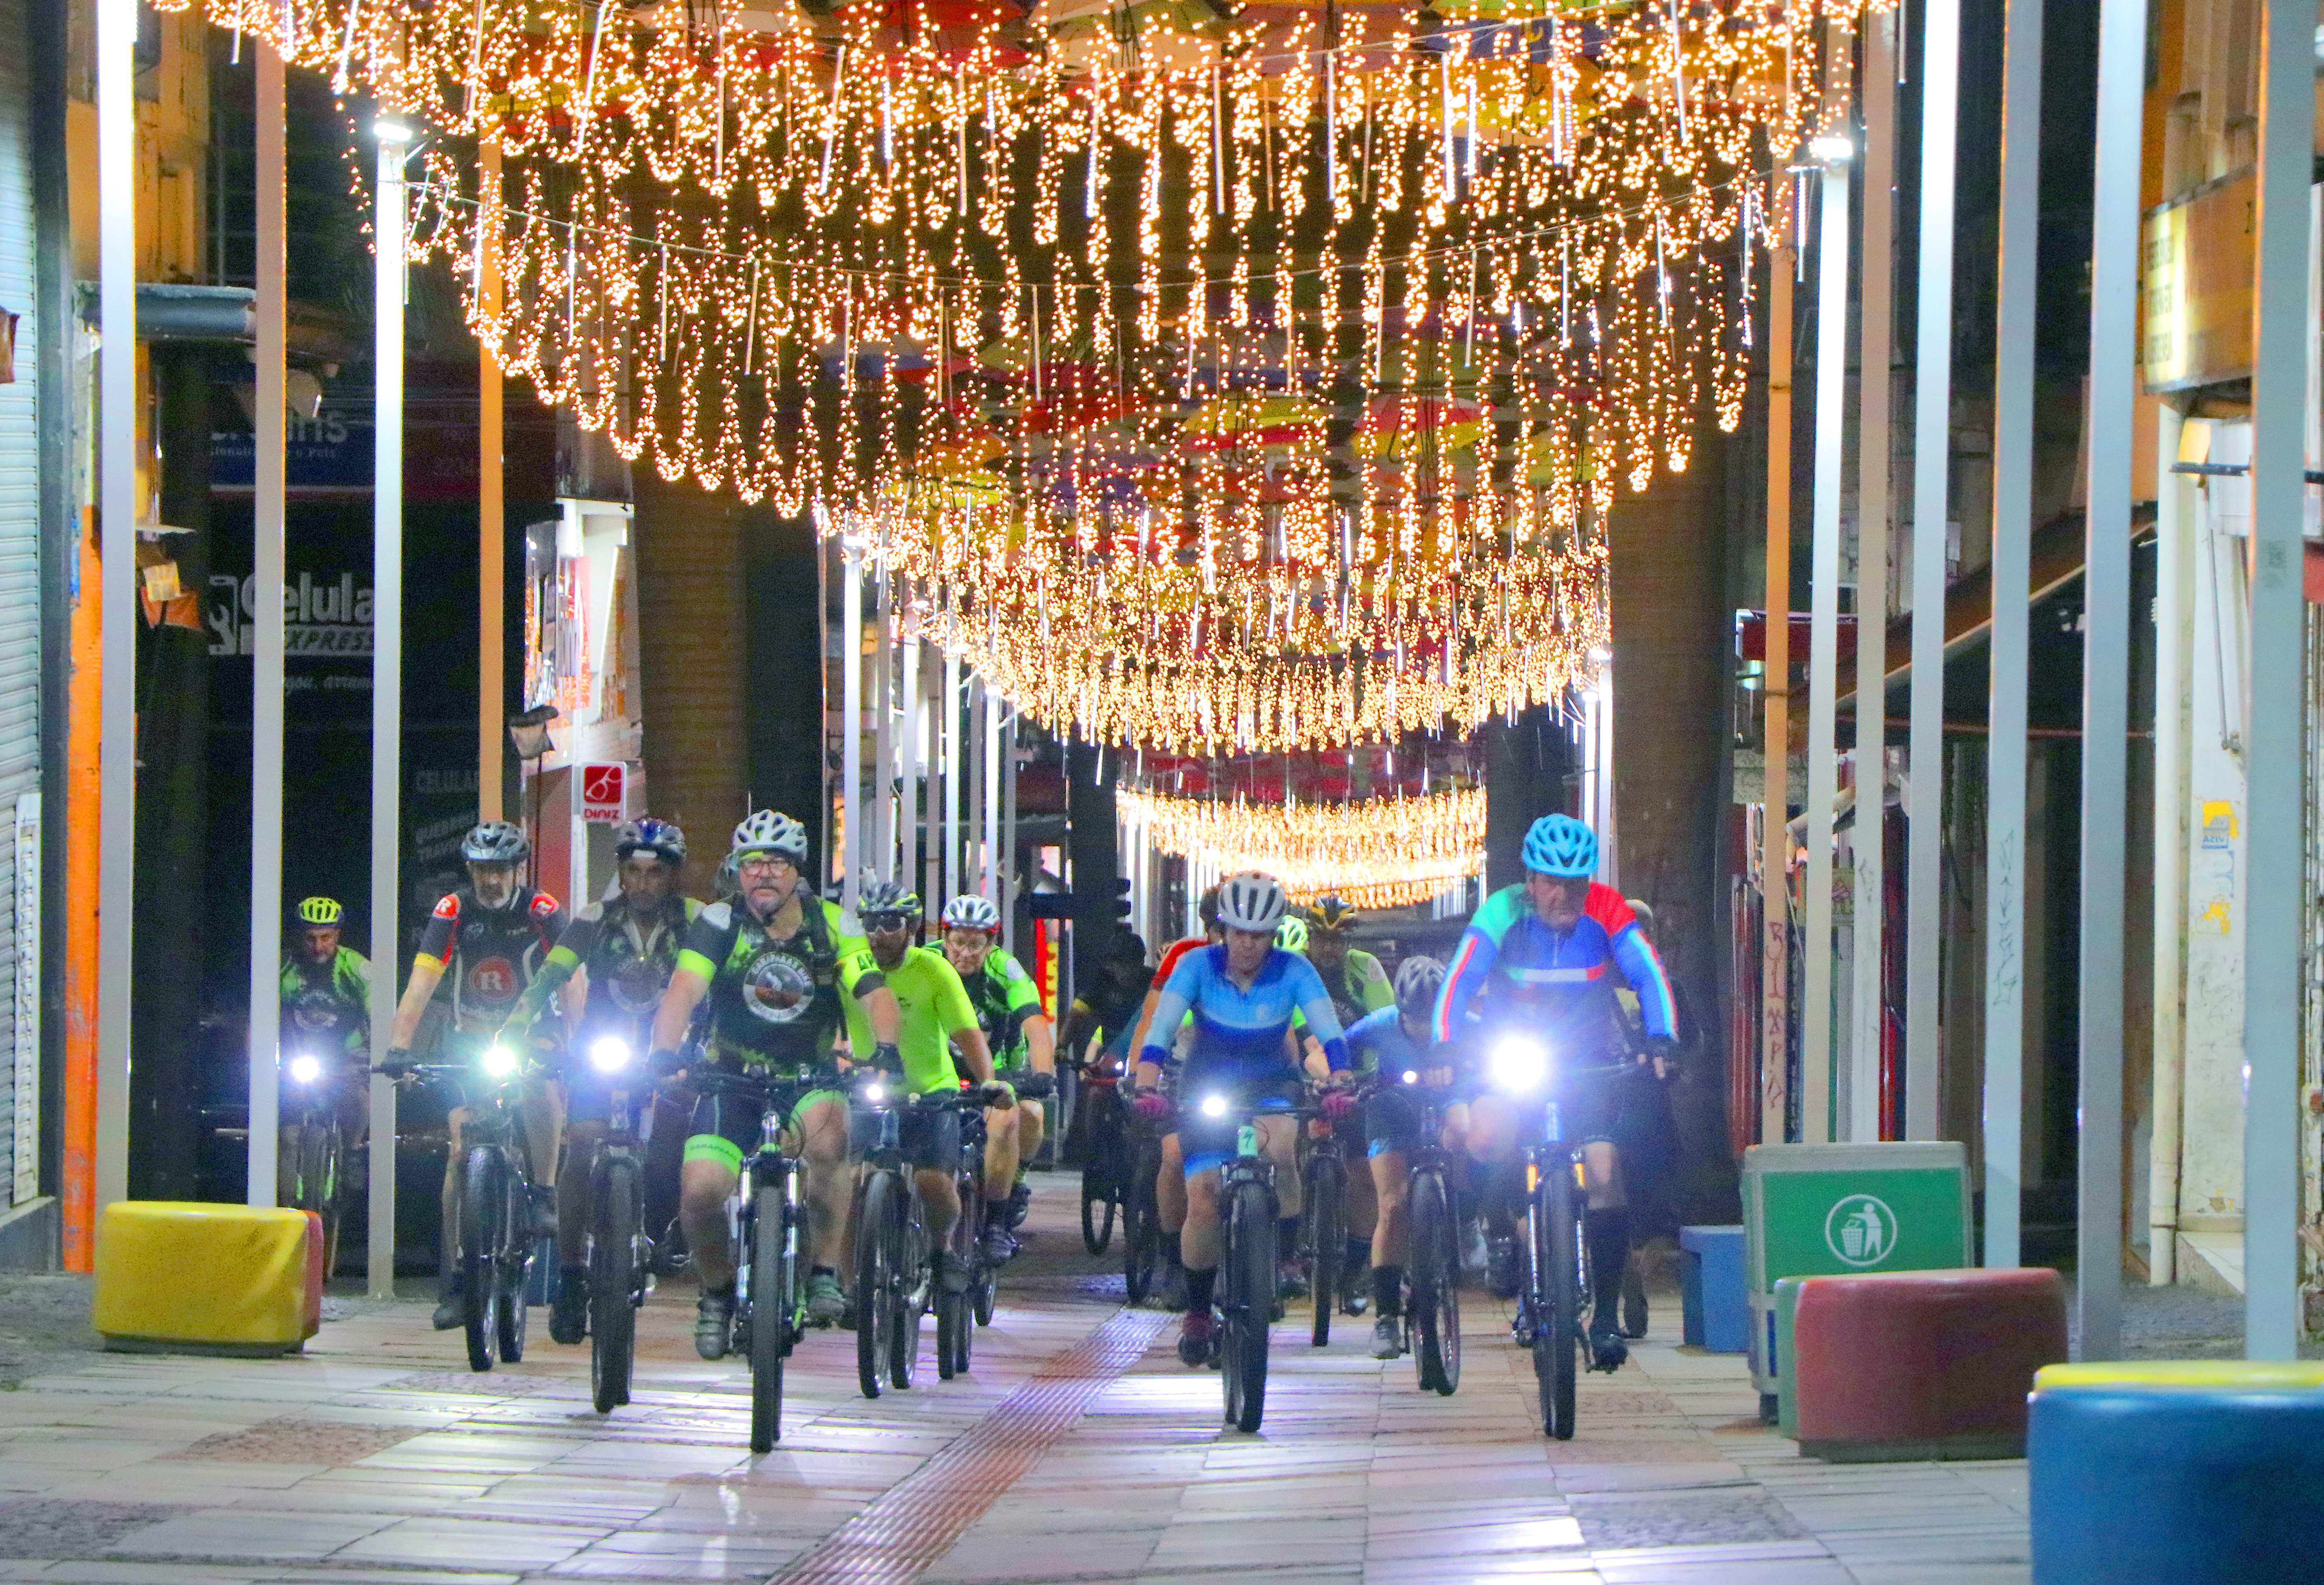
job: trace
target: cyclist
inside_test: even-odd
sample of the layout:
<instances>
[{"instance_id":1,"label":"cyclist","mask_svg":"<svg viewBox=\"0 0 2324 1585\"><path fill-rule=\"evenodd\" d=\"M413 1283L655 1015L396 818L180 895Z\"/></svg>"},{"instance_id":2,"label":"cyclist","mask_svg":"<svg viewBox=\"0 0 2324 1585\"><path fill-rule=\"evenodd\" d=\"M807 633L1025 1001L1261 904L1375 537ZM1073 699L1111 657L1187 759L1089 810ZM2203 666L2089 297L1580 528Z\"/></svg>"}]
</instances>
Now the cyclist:
<instances>
[{"instance_id":1,"label":"cyclist","mask_svg":"<svg viewBox=\"0 0 2324 1585\"><path fill-rule=\"evenodd\" d=\"M1421 1084L1440 1088L1453 1083L1450 1053L1433 1048L1430 1023L1445 975L1444 964L1432 958L1416 955L1400 964L1394 982L1395 1005L1367 1015L1347 1032L1353 1071L1381 1077L1365 1103L1370 1182L1378 1210L1370 1249L1376 1316L1372 1356L1391 1360L1403 1351L1399 1317L1403 1268L1408 1248L1408 1154L1417 1139L1422 1107L1403 1075L1414 1074ZM1450 1101L1442 1112L1442 1128L1448 1150L1464 1145L1469 1123L1466 1098Z\"/></svg>"},{"instance_id":2,"label":"cyclist","mask_svg":"<svg viewBox=\"0 0 2324 1585\"><path fill-rule=\"evenodd\" d=\"M1032 979L998 941L1001 920L995 904L981 895L963 895L945 906L944 954L965 986L999 1077L1010 1083L1015 1099L1010 1110L989 1117L985 1151L988 1222L980 1232L986 1260L998 1265L1018 1249L1012 1230L1021 1223L1030 1202L1025 1167L1038 1151L1046 1122L1041 1100L1055 1091L1055 1049L1051 1027Z\"/></svg>"},{"instance_id":3,"label":"cyclist","mask_svg":"<svg viewBox=\"0 0 2324 1585\"><path fill-rule=\"evenodd\" d=\"M1557 1063L1557 1094L1568 1136L1582 1143L1586 1198L1584 1235L1596 1306L1589 1334L1599 1368L1616 1368L1627 1355L1618 1319L1621 1276L1629 1251L1629 1202L1621 1171L1618 1136L1623 1132L1628 1044L1614 994L1611 970L1637 994L1649 1058L1666 1063L1676 1057L1674 999L1661 963L1618 890L1592 880L1599 861L1597 839L1587 824L1559 813L1536 819L1524 841L1525 880L1489 896L1462 935L1434 1014L1432 1036L1441 1043L1519 1027L1546 1041ZM1517 1133L1516 1101L1487 1091L1473 1104L1471 1155L1496 1168L1484 1207L1494 1239L1493 1287L1505 1297L1515 1290L1516 1268L1510 1163Z\"/></svg>"},{"instance_id":4,"label":"cyclist","mask_svg":"<svg viewBox=\"0 0 2324 1585\"><path fill-rule=\"evenodd\" d=\"M876 1037L874 1065L895 1068L900 1014L861 935L847 934L838 905L817 897L803 879L808 840L800 823L774 810L759 810L734 829L732 844L741 897L705 907L691 924L651 1025L650 1062L657 1074L673 1071L696 1009L707 998L711 1010L705 1060L728 1071L791 1078L827 1062L842 1017L842 993L860 1000ZM761 1143L762 1114L737 1096L710 1091L698 1101L685 1149L679 1208L683 1230L702 1283L694 1339L703 1359L723 1358L731 1338L735 1271L726 1226L726 1203L738 1184L742 1160ZM788 1122L799 1147L810 1233L807 1307L810 1320L827 1326L844 1312L836 1271L844 1243L848 1200L848 1100L835 1089L803 1095Z\"/></svg>"},{"instance_id":5,"label":"cyclist","mask_svg":"<svg viewBox=\"0 0 2324 1585\"><path fill-rule=\"evenodd\" d=\"M1150 1113L1167 1106L1157 1092L1161 1072L1181 1060L1161 1043L1191 1014L1194 1028L1177 1092L1188 1098L1224 1094L1231 1104L1289 1107L1303 1089L1290 1034L1294 1013L1304 1013L1335 1074L1348 1066L1344 1037L1321 981L1305 960L1274 946L1275 934L1286 908L1283 889L1271 876L1245 871L1221 884L1217 917L1227 940L1182 955L1163 989L1139 1055L1139 1106ZM1179 1343L1180 1359L1190 1366L1207 1363L1214 1339L1211 1306L1220 1254L1219 1171L1234 1150L1237 1124L1233 1118L1205 1119L1197 1108L1180 1121L1187 1212L1181 1241L1187 1281L1187 1304ZM1275 1164L1285 1267L1296 1242L1300 1185L1294 1158L1297 1131L1283 1120L1260 1117L1262 1151Z\"/></svg>"},{"instance_id":6,"label":"cyclist","mask_svg":"<svg viewBox=\"0 0 2324 1585\"><path fill-rule=\"evenodd\" d=\"M314 896L301 899L293 912L290 946L281 963L280 996L282 1013L282 1045L330 1059L352 1058L367 1061L371 969L366 958L342 944L343 905L332 898Z\"/></svg>"},{"instance_id":7,"label":"cyclist","mask_svg":"<svg viewBox=\"0 0 2324 1585\"><path fill-rule=\"evenodd\" d=\"M1173 1310L1185 1309L1182 1237L1187 1209L1181 1140L1175 1129L1162 1138L1156 1193L1157 1213L1162 1234L1162 1277L1163 1308ZM1146 1046L1162 991L1182 960L1190 953L1224 941L1224 931L1219 921L1220 885L1208 887L1198 899L1197 911L1204 934L1178 939L1167 948L1156 970L1125 1048L1125 1066ZM1167 1112L1175 1090L1176 1067L1165 1069L1159 1114ZM1192 1020L1189 1017L1168 1037L1182 1057Z\"/></svg>"},{"instance_id":8,"label":"cyclist","mask_svg":"<svg viewBox=\"0 0 2324 1585\"><path fill-rule=\"evenodd\" d=\"M584 1341L587 1322L586 1241L588 1189L597 1151L612 1121L613 1080L588 1055L598 1041L620 1041L632 1055L643 1051L649 1028L675 965L679 943L702 905L678 894L678 877L688 851L683 831L674 824L650 817L618 826L613 836L620 895L579 909L508 1019L512 1033L530 1027L576 972L583 973L586 998L566 1046L562 1071L567 1101L565 1157L557 1183L558 1252L561 1272L549 1326L554 1341L570 1345Z\"/></svg>"},{"instance_id":9,"label":"cyclist","mask_svg":"<svg viewBox=\"0 0 2324 1585\"><path fill-rule=\"evenodd\" d=\"M1062 1044L1069 1053L1085 1054L1093 1039L1110 1046L1122 1045L1140 1018L1153 972L1148 964L1146 942L1134 931L1118 929L1100 963L1095 983L1078 991L1066 1018Z\"/></svg>"},{"instance_id":10,"label":"cyclist","mask_svg":"<svg viewBox=\"0 0 2324 1585\"><path fill-rule=\"evenodd\" d=\"M992 1059L972 997L947 954L913 945L911 937L924 913L921 899L897 881L873 881L863 886L858 906L874 964L901 1011L900 1039L876 1065L900 1081L907 1092L924 1095L959 1091L965 1076L989 1091L986 1099L1013 1111L1013 1091L994 1082ZM947 1242L961 1212L954 1174L961 1158L960 1112L912 1107L900 1114L900 1148L915 1172L924 1205L925 1230L936 1277L950 1293L966 1292L972 1274L955 1262ZM868 1034L862 1009L850 1009L851 1040L862 1042ZM860 1136L852 1142L859 1154L873 1141Z\"/></svg>"},{"instance_id":11,"label":"cyclist","mask_svg":"<svg viewBox=\"0 0 2324 1585\"><path fill-rule=\"evenodd\" d=\"M520 826L493 820L470 830L460 847L470 881L440 898L430 916L394 1018L386 1072L408 1071L412 1062L410 1046L430 1000L447 978L451 988L451 1020L455 1037L481 1042L497 1037L567 924L566 912L555 898L522 880L519 871L530 846ZM432 1321L438 1331L462 1324L462 1277L455 1259L466 1107L455 1107L449 1114L450 1142L441 1197L439 1302ZM536 1212L545 1219L552 1213L548 1183L556 1167L561 1121L561 1101L549 1075L532 1072L525 1079L521 1106L527 1138Z\"/></svg>"},{"instance_id":12,"label":"cyclist","mask_svg":"<svg viewBox=\"0 0 2324 1585\"><path fill-rule=\"evenodd\" d=\"M1311 911L1305 950L1324 984L1345 1027L1350 1027L1368 1015L1397 1005L1389 979L1377 956L1352 945L1352 931L1358 918L1356 911L1334 893L1320 897Z\"/></svg>"}]
</instances>

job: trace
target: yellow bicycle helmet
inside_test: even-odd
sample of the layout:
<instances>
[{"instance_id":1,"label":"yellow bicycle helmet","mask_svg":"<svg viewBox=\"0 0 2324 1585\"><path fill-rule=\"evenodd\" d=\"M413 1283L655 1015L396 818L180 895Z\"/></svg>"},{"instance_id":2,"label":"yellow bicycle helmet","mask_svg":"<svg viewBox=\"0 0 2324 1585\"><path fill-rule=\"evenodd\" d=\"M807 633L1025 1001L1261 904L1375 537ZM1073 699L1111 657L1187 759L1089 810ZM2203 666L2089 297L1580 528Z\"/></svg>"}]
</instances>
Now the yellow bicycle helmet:
<instances>
[{"instance_id":1,"label":"yellow bicycle helmet","mask_svg":"<svg viewBox=\"0 0 2324 1585\"><path fill-rule=\"evenodd\" d=\"M341 925L344 909L339 902L327 897L313 896L302 899L297 906L297 916L305 926L316 927L327 927Z\"/></svg>"},{"instance_id":2,"label":"yellow bicycle helmet","mask_svg":"<svg viewBox=\"0 0 2324 1585\"><path fill-rule=\"evenodd\" d=\"M1275 945L1281 949L1304 954L1307 951L1309 933L1305 921L1295 915L1286 914L1277 927Z\"/></svg>"}]
</instances>

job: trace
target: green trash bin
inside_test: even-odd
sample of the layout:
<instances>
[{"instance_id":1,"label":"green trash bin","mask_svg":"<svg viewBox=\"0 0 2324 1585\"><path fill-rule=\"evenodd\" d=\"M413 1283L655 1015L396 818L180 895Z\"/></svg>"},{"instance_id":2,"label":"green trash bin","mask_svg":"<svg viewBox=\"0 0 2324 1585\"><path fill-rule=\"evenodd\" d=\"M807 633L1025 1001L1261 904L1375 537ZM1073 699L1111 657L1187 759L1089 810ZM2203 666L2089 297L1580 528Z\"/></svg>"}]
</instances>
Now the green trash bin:
<instances>
[{"instance_id":1,"label":"green trash bin","mask_svg":"<svg viewBox=\"0 0 2324 1585\"><path fill-rule=\"evenodd\" d=\"M1957 1141L1863 1144L1762 1145L1747 1149L1741 1180L1748 1286L1752 1323L1749 1359L1764 1420L1776 1421L1780 1394L1775 1284L1784 1278L1865 1272L1960 1268L1971 1264L1971 1216L1965 1146Z\"/></svg>"}]
</instances>

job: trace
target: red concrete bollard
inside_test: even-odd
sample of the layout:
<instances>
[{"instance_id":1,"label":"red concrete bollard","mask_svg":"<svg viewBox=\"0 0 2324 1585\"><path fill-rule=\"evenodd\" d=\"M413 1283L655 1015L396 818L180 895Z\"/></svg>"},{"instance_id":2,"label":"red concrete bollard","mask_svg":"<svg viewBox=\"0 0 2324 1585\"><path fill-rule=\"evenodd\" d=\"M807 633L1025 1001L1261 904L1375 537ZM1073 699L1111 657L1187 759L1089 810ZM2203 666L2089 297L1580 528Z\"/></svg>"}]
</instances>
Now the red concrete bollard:
<instances>
[{"instance_id":1,"label":"red concrete bollard","mask_svg":"<svg viewBox=\"0 0 2324 1585\"><path fill-rule=\"evenodd\" d=\"M2043 1268L1918 1271L1814 1277L1801 1284L1794 1343L1799 1444L1803 1454L1839 1462L2023 1457L2034 1371L2068 1358L2065 1287L2057 1271Z\"/></svg>"}]
</instances>

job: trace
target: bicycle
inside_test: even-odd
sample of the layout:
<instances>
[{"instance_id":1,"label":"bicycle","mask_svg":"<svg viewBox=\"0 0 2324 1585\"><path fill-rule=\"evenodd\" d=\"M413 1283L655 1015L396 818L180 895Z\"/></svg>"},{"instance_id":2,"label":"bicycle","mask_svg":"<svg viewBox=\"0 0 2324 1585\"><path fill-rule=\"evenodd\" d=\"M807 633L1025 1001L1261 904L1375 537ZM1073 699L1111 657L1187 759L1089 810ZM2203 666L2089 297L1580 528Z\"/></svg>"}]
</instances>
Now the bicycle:
<instances>
[{"instance_id":1,"label":"bicycle","mask_svg":"<svg viewBox=\"0 0 2324 1585\"><path fill-rule=\"evenodd\" d=\"M1273 1186L1273 1164L1261 1155L1258 1118L1263 1116L1303 1122L1322 1114L1314 1109L1237 1105L1222 1094L1211 1094L1198 1103L1204 1117L1215 1120L1231 1116L1238 1120L1236 1152L1221 1169L1221 1229L1222 1246L1216 1288L1222 1323L1215 1361L1222 1373L1226 1424L1247 1433L1257 1431L1264 1418L1269 1327L1277 1315L1277 1198Z\"/></svg>"},{"instance_id":2,"label":"bicycle","mask_svg":"<svg viewBox=\"0 0 2324 1585\"><path fill-rule=\"evenodd\" d=\"M919 1319L931 1308L934 1266L916 1170L907 1165L900 1141L904 1108L978 1112L989 1102L983 1088L915 1096L899 1092L885 1080L872 1080L854 1092L854 1105L875 1120L877 1140L864 1156L865 1175L856 1196L854 1223L856 1230L854 1301L859 1386L865 1398L878 1398L885 1387L908 1390L918 1369Z\"/></svg>"},{"instance_id":3,"label":"bicycle","mask_svg":"<svg viewBox=\"0 0 2324 1585\"><path fill-rule=\"evenodd\" d=\"M1342 1229L1348 1178L1344 1148L1329 1113L1320 1113L1308 1130L1302 1170L1304 1208L1299 1257L1306 1270L1314 1308L1310 1345L1321 1349L1328 1344L1333 1311L1339 1299L1345 1240Z\"/></svg>"},{"instance_id":4,"label":"bicycle","mask_svg":"<svg viewBox=\"0 0 2324 1585\"><path fill-rule=\"evenodd\" d=\"M278 1204L317 1212L323 1229L325 1278L334 1273L343 1218L346 1143L344 1125L350 1074L361 1072L343 1057L308 1051L292 1055L281 1066L289 1083L282 1092L283 1115L279 1136Z\"/></svg>"},{"instance_id":5,"label":"bicycle","mask_svg":"<svg viewBox=\"0 0 2324 1585\"><path fill-rule=\"evenodd\" d=\"M1163 1156L1162 1140L1173 1126L1166 1120L1148 1120L1125 1107L1124 1150L1130 1166L1121 1209L1125 1286L1130 1305L1143 1304L1151 1292L1155 1276L1162 1262L1163 1234L1157 1199L1157 1185Z\"/></svg>"},{"instance_id":6,"label":"bicycle","mask_svg":"<svg viewBox=\"0 0 2324 1585\"><path fill-rule=\"evenodd\" d=\"M1460 1374L1459 1227L1448 1176L1449 1156L1440 1139L1443 1125L1438 1093L1425 1098L1407 1169L1407 1203L1410 1224L1403 1313L1408 1348L1416 1362L1419 1387L1449 1396L1457 1390ZM1417 1074L1409 1074L1403 1082L1417 1085Z\"/></svg>"},{"instance_id":7,"label":"bicycle","mask_svg":"<svg viewBox=\"0 0 2324 1585\"><path fill-rule=\"evenodd\" d=\"M786 1361L806 1332L802 1250L807 1231L798 1162L783 1149L783 1133L798 1098L816 1091L839 1088L846 1081L830 1071L777 1078L705 1065L698 1061L686 1072L685 1088L700 1092L734 1094L757 1102L761 1114L761 1142L742 1166L734 1193L728 1201L728 1247L735 1266L735 1297L731 1336L746 1358L752 1377L750 1447L753 1454L770 1452L779 1439Z\"/></svg>"},{"instance_id":8,"label":"bicycle","mask_svg":"<svg viewBox=\"0 0 2324 1585\"><path fill-rule=\"evenodd\" d=\"M1078 1104L1090 1110L1093 1118L1085 1144L1081 1184L1081 1227L1085 1250L1093 1257L1104 1255L1111 1244L1118 1213L1126 1218L1131 1151L1124 1108L1119 1098L1117 1075L1093 1070L1080 1074L1076 1085L1082 1092Z\"/></svg>"},{"instance_id":9,"label":"bicycle","mask_svg":"<svg viewBox=\"0 0 2324 1585\"><path fill-rule=\"evenodd\" d=\"M586 1229L592 1396L598 1414L629 1404L635 1356L636 1313L654 1286L652 1245L643 1228L642 1161L635 1113L642 1098L632 1092L627 1076L634 1064L633 1047L619 1036L606 1035L591 1043L586 1059L610 1084L608 1124L590 1171Z\"/></svg>"},{"instance_id":10,"label":"bicycle","mask_svg":"<svg viewBox=\"0 0 2324 1585\"><path fill-rule=\"evenodd\" d=\"M472 1062L410 1064L412 1074L459 1083L467 1117L465 1123L456 1265L463 1281L464 1330L470 1369L479 1372L493 1370L495 1361L521 1362L527 1327L527 1284L534 1249L535 1228L521 1104L523 1079L530 1064L522 1055L496 1041L482 1045Z\"/></svg>"},{"instance_id":11,"label":"bicycle","mask_svg":"<svg viewBox=\"0 0 2324 1585\"><path fill-rule=\"evenodd\" d=\"M948 1380L969 1370L975 1327L990 1324L997 1286L997 1273L985 1258L978 1230L984 1225L986 1203L983 1188L983 1149L987 1129L982 1110L962 1110L961 1155L954 1175L961 1209L947 1243L954 1260L972 1274L967 1292L954 1295L938 1288L935 1295L937 1322L936 1350L939 1378Z\"/></svg>"}]
</instances>

